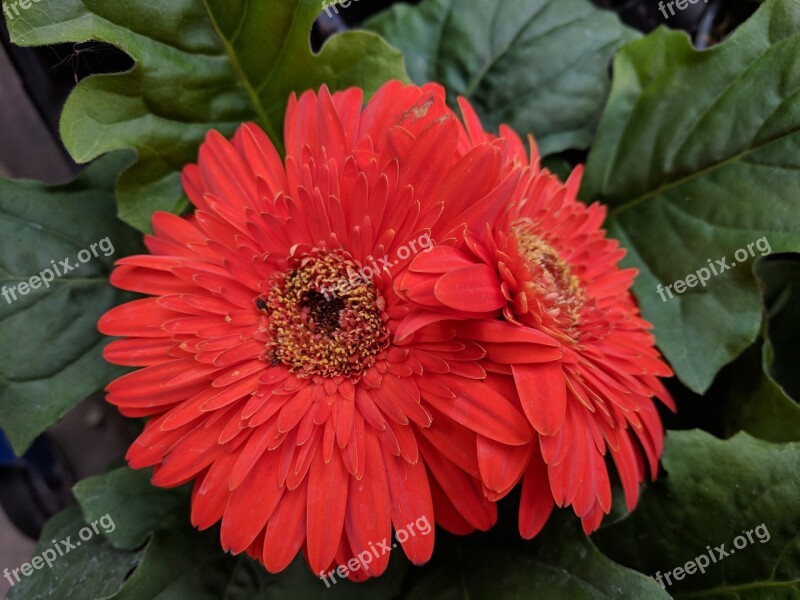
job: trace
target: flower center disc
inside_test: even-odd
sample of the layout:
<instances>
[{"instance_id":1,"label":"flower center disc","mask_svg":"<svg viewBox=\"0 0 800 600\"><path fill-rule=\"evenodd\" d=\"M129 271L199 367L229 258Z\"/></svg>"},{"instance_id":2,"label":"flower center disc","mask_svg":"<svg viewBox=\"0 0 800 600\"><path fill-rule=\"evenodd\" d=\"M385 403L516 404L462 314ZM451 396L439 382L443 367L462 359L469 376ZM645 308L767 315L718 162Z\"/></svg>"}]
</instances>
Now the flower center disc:
<instances>
[{"instance_id":1,"label":"flower center disc","mask_svg":"<svg viewBox=\"0 0 800 600\"><path fill-rule=\"evenodd\" d=\"M377 354L388 346L390 335L383 316L384 300L371 280L366 281L358 276L359 263L347 252L340 250L327 251L316 250L295 260L297 268L277 275L267 296L264 310L269 316L270 341L268 345L268 355L275 361L284 363L301 377L313 376L358 378L375 363Z\"/></svg>"},{"instance_id":2,"label":"flower center disc","mask_svg":"<svg viewBox=\"0 0 800 600\"><path fill-rule=\"evenodd\" d=\"M532 286L537 299L547 307L551 317L555 318L563 328L568 329L577 324L580 312L584 304L583 290L579 279L571 273L569 264L561 258L555 248L536 234L534 225L529 219L522 219L512 224L512 230L517 240L518 252L525 258L532 273Z\"/></svg>"}]
</instances>

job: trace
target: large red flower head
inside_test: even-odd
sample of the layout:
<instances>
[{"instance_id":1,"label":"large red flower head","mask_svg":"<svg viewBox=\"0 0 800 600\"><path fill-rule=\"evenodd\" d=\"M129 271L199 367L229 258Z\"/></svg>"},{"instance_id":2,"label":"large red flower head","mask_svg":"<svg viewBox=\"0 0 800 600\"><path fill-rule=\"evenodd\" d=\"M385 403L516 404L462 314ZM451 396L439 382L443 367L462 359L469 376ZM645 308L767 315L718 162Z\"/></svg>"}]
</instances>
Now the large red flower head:
<instances>
[{"instance_id":1,"label":"large red flower head","mask_svg":"<svg viewBox=\"0 0 800 600\"><path fill-rule=\"evenodd\" d=\"M582 169L576 169L566 183L540 167L534 144L532 158L523 180L523 192L495 222L467 235L464 244L439 244L428 253L415 257L395 282L397 293L415 305L398 330L398 337L411 334L424 324L447 322L459 335L480 345L488 354L483 364L491 374L488 380L505 397L514 398L526 415L535 438L531 446L511 447L478 436L481 475L489 498L500 498L523 477L519 532L528 539L538 533L555 506L572 506L587 533L595 530L611 506L611 491L606 461L608 453L617 467L629 509L636 505L640 483L645 477L644 455L655 478L664 434L652 397L656 396L674 409L671 398L657 377L672 375L656 351L649 324L641 318L629 290L636 272L616 266L625 252L601 230L606 210L598 204L587 206L576 199Z\"/></svg>"},{"instance_id":2,"label":"large red flower head","mask_svg":"<svg viewBox=\"0 0 800 600\"><path fill-rule=\"evenodd\" d=\"M439 241L459 242L472 224L492 222L503 207L521 197L524 154L518 138L494 139L460 123L444 102L444 91L434 84L419 88L392 82L383 87L365 107L358 89L330 95L327 89L290 99L285 122L285 160L257 125L243 125L230 142L212 131L200 150L198 163L184 169L184 188L196 211L186 218L160 212L153 216L154 234L145 239L150 254L121 259L111 279L115 286L149 296L110 310L98 325L103 333L124 338L108 345L104 356L113 363L141 368L109 384L107 398L129 417L148 417L146 427L127 454L132 468L154 467L154 485L177 486L193 480L192 521L204 529L221 520L222 545L234 553L249 552L274 573L285 568L301 549L314 572L326 571L391 541L392 526L405 535L396 537L411 560L419 564L431 557L433 531L419 532L420 525L437 523L457 534L490 527L497 517L494 505L484 497L476 452L477 436L506 447L529 447L532 434L520 409L485 382L484 350L478 342L460 340L452 326L436 322L398 340L397 327L408 311L393 291L392 280L414 256L421 256ZM387 567L388 552L374 553L354 577L377 575Z\"/></svg>"}]
</instances>

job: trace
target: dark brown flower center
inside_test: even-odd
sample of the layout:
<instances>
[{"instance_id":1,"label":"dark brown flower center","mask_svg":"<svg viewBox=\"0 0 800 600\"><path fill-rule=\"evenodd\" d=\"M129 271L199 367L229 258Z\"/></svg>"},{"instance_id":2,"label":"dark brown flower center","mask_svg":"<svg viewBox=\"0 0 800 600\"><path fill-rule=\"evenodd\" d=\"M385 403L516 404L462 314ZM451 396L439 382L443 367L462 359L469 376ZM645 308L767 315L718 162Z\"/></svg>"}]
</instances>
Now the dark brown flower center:
<instances>
[{"instance_id":1,"label":"dark brown flower center","mask_svg":"<svg viewBox=\"0 0 800 600\"><path fill-rule=\"evenodd\" d=\"M359 275L360 265L347 252L340 250L327 251L315 250L310 254L294 259L294 269L276 275L266 299L257 302L269 316L269 332L268 355L275 361L284 363L302 377L320 376L327 377L343 376L357 379L375 363L377 355L388 346L390 334L385 321L384 300L372 281Z\"/></svg>"},{"instance_id":2,"label":"dark brown flower center","mask_svg":"<svg viewBox=\"0 0 800 600\"><path fill-rule=\"evenodd\" d=\"M575 325L585 301L581 281L571 273L569 264L561 258L557 250L537 234L534 224L528 219L521 219L512 224L512 230L517 240L518 252L526 259L532 275L532 290L538 299L546 308L550 316L556 319L562 327L569 328Z\"/></svg>"}]
</instances>

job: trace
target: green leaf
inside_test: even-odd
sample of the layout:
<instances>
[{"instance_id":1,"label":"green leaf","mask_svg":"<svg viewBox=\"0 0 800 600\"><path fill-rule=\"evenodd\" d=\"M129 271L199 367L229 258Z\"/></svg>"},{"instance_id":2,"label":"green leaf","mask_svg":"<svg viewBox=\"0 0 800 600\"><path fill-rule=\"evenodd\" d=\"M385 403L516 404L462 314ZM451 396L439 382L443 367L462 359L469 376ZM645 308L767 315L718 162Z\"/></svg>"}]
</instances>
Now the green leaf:
<instances>
[{"instance_id":1,"label":"green leaf","mask_svg":"<svg viewBox=\"0 0 800 600\"><path fill-rule=\"evenodd\" d=\"M800 401L800 374L797 369L797 350L800 345L800 254L783 254L766 257L757 261L754 265L754 271L759 281L766 314L766 328L768 364L768 371L787 393L796 400Z\"/></svg>"},{"instance_id":2,"label":"green leaf","mask_svg":"<svg viewBox=\"0 0 800 600\"><path fill-rule=\"evenodd\" d=\"M165 490L150 485L151 469L136 471L127 468L121 468L80 482L73 488L88 522L97 521L108 515L100 524L101 533L118 549L136 549L146 545L134 572L114 598L119 600L200 598L233 600L258 598L278 600L282 598L347 600L356 593L365 600L379 600L397 595L409 563L399 553L393 557L386 575L365 584L338 581L328 589L322 581L311 573L303 558L298 558L286 571L272 576L258 563L245 556L234 557L225 553L221 547L218 527L203 533L191 529L189 513L189 490L185 488ZM113 521L113 527L108 526L109 516Z\"/></svg>"},{"instance_id":3,"label":"green leaf","mask_svg":"<svg viewBox=\"0 0 800 600\"><path fill-rule=\"evenodd\" d=\"M142 230L149 230L151 214L156 210L179 211L185 204L178 173L185 164L196 160L197 148L212 127L228 135L243 121L256 120L280 147L284 109L290 92L316 88L325 82L332 90L359 85L370 95L385 80L405 77L400 55L373 33L349 32L332 37L317 56L311 52L309 36L313 22L322 9L319 0L189 0L118 2L99 0L60 0L26 10L9 22L12 40L19 45L37 45L95 40L111 43L128 53L137 63L130 73L89 77L80 83L67 102L61 120L61 134L68 151L80 163L115 149L134 147L140 160L121 177L117 190L121 218Z\"/></svg>"},{"instance_id":4,"label":"green leaf","mask_svg":"<svg viewBox=\"0 0 800 600\"><path fill-rule=\"evenodd\" d=\"M641 270L634 289L645 317L654 324L657 341L680 379L698 393L708 388L715 374L754 341L759 331L761 313L756 285L748 267L740 264L710 279L704 287L698 284L663 301L656 288L685 278L719 259L748 263L768 251L800 249L800 72L800 3L795 0L769 0L723 44L702 52L693 50L686 34L662 28L621 50L615 58L612 91L590 154L581 197L588 201L597 199L610 204L608 231L629 250L624 264ZM746 256L734 257L741 248Z\"/></svg>"},{"instance_id":5,"label":"green leaf","mask_svg":"<svg viewBox=\"0 0 800 600\"><path fill-rule=\"evenodd\" d=\"M362 583L357 583L338 579L327 587L322 580L311 573L305 560L299 557L284 571L277 575L271 575L260 564L248 559L242 559L231 579L225 596L226 600L248 600L255 598L266 600L281 600L288 598L295 600L350 600L354 598L361 600L384 600L392 598L400 598L401 584L410 564L401 551L392 554L387 571L378 578L374 578Z\"/></svg>"},{"instance_id":6,"label":"green leaf","mask_svg":"<svg viewBox=\"0 0 800 600\"><path fill-rule=\"evenodd\" d=\"M142 551L136 552L117 550L101 535L88 528L76 505L52 518L45 526L41 538L34 551L34 561L38 555L50 560L51 568L46 562L40 563L40 568L27 577L20 572L21 581L13 586L7 600L60 600L77 597L88 600L103 600L113 598L122 587L128 574L140 560Z\"/></svg>"},{"instance_id":7,"label":"green leaf","mask_svg":"<svg viewBox=\"0 0 800 600\"><path fill-rule=\"evenodd\" d=\"M426 0L418 6L399 4L369 21L365 26L379 33L403 52L410 76L417 83L436 81L446 86L450 103L454 106L457 95L466 96L474 105L486 127L496 128L500 123L508 123L523 135L532 131L543 156L570 148L587 148L590 144L609 91L608 64L615 51L626 42L638 37L638 33L622 24L613 12L599 10L586 0L510 0L503 2L487 2L483 0Z\"/></svg>"},{"instance_id":8,"label":"green leaf","mask_svg":"<svg viewBox=\"0 0 800 600\"><path fill-rule=\"evenodd\" d=\"M390 565L389 570L381 577L359 585L348 581L337 582L327 589L323 582L312 574L304 560L300 556L284 571L276 575L268 573L262 565L245 556L235 557L224 553L219 546L217 529L201 533L186 529L174 530L156 532L145 550L143 559L114 600L182 600L186 598L214 600L282 600L289 597L295 600L348 600L355 597L365 600L382 600L399 596L401 580L408 563Z\"/></svg>"},{"instance_id":9,"label":"green leaf","mask_svg":"<svg viewBox=\"0 0 800 600\"><path fill-rule=\"evenodd\" d=\"M800 406L786 395L779 385L764 371L765 362L762 357L763 353L755 344L721 372L710 393L713 398L722 397L724 401L714 406L714 410L722 412L726 434L731 435L739 431L744 431L766 441L779 442L800 441Z\"/></svg>"},{"instance_id":10,"label":"green leaf","mask_svg":"<svg viewBox=\"0 0 800 600\"><path fill-rule=\"evenodd\" d=\"M672 584L666 588L675 598L691 598L755 600L800 598L800 443L771 444L742 433L724 442L702 431L695 431L669 432L663 462L667 475L645 490L635 511L621 522L602 528L594 538L600 549L614 560L651 576L669 573ZM703 573L698 570L675 581L674 569L712 551L716 562L709 557ZM722 544L726 557L713 550Z\"/></svg>"},{"instance_id":11,"label":"green leaf","mask_svg":"<svg viewBox=\"0 0 800 600\"><path fill-rule=\"evenodd\" d=\"M433 597L439 600L542 598L557 600L643 599L654 600L669 598L652 579L616 564L601 554L580 529L579 521L564 510L554 516L540 535L527 545L527 551L498 546L461 543L447 554L447 559L437 568L427 568L406 597L410 600L426 600Z\"/></svg>"},{"instance_id":12,"label":"green leaf","mask_svg":"<svg viewBox=\"0 0 800 600\"><path fill-rule=\"evenodd\" d=\"M115 526L113 530L104 534L116 548L132 549L142 546L151 532L168 530L186 525L189 521L188 512L190 494L188 488L181 488L165 490L151 485L150 480L153 472L149 469L136 471L123 467L104 474L80 481L73 489L87 519L92 522L107 514L113 519Z\"/></svg>"},{"instance_id":13,"label":"green leaf","mask_svg":"<svg viewBox=\"0 0 800 600\"><path fill-rule=\"evenodd\" d=\"M114 600L177 600L186 598L216 600L227 597L225 591L236 571L237 559L224 553L219 545L217 528L202 533L186 527L156 532L144 550L141 561L118 594L114 596Z\"/></svg>"},{"instance_id":14,"label":"green leaf","mask_svg":"<svg viewBox=\"0 0 800 600\"><path fill-rule=\"evenodd\" d=\"M542 160L542 166L561 179L565 180L568 178L574 167L568 160L559 155L552 155Z\"/></svg>"},{"instance_id":15,"label":"green leaf","mask_svg":"<svg viewBox=\"0 0 800 600\"><path fill-rule=\"evenodd\" d=\"M129 296L110 287L107 280L113 261L139 247L136 233L117 219L114 214L113 187L116 175L132 161L129 153L116 153L90 167L72 183L51 187L36 182L0 180L0 283L8 293L0 301L0 423L19 454L45 429L56 422L76 403L103 387L120 370L103 361L101 353L106 341L96 330L97 319L107 310ZM19 286L46 270L57 268L66 259L74 269L44 286L39 280L32 282L39 287L22 296ZM96 255L82 265L78 257L82 250L91 252L93 243Z\"/></svg>"}]
</instances>

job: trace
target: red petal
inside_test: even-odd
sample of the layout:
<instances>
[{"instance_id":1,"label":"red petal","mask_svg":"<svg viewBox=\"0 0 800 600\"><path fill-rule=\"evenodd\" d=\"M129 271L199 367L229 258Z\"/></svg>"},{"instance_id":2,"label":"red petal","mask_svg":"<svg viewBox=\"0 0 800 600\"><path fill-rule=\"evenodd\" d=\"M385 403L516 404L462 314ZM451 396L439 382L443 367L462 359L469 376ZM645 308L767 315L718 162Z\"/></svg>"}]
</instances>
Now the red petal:
<instances>
[{"instance_id":1,"label":"red petal","mask_svg":"<svg viewBox=\"0 0 800 600\"><path fill-rule=\"evenodd\" d=\"M431 479L430 485L436 518L436 524L451 533L458 535L466 535L475 531L475 527L471 525L455 507L443 490L438 484L435 479Z\"/></svg>"},{"instance_id":2,"label":"red petal","mask_svg":"<svg viewBox=\"0 0 800 600\"><path fill-rule=\"evenodd\" d=\"M165 308L159 304L156 298L146 298L129 302L113 308L104 314L98 322L98 328L101 333L109 336L154 338L170 337L170 334L163 330L162 324L167 321L181 317L182 314Z\"/></svg>"},{"instance_id":3,"label":"red petal","mask_svg":"<svg viewBox=\"0 0 800 600\"><path fill-rule=\"evenodd\" d=\"M382 454L376 434L369 429L366 433L366 456L367 464L361 480L350 476L345 525L347 533L354 556L362 556L363 563L367 563L367 571L370 576L377 576L384 572L390 557L389 553L382 553L376 558L368 545L389 539L391 535L391 517L389 484Z\"/></svg>"},{"instance_id":4,"label":"red petal","mask_svg":"<svg viewBox=\"0 0 800 600\"><path fill-rule=\"evenodd\" d=\"M434 521L433 506L427 473L422 461L412 465L403 459L394 456L384 449L383 454L387 472L391 496L392 520L395 530L406 529L408 525L422 518L432 525ZM408 558L415 564L419 565L428 561L432 555L434 543L434 532L432 531L427 535L409 536L401 545Z\"/></svg>"},{"instance_id":5,"label":"red petal","mask_svg":"<svg viewBox=\"0 0 800 600\"><path fill-rule=\"evenodd\" d=\"M192 496L191 521L195 526L202 530L210 527L222 518L225 507L230 496L230 492L227 481L229 471L235 458L234 454L223 454L211 467L202 478L196 480Z\"/></svg>"},{"instance_id":6,"label":"red petal","mask_svg":"<svg viewBox=\"0 0 800 600\"><path fill-rule=\"evenodd\" d=\"M497 494L491 500L497 500L508 492L518 482L525 470L530 459L533 443L523 446L509 446L481 436L477 436L477 454L481 477L484 485Z\"/></svg>"},{"instance_id":7,"label":"red petal","mask_svg":"<svg viewBox=\"0 0 800 600\"><path fill-rule=\"evenodd\" d=\"M442 245L433 247L426 251L420 252L411 262L408 269L413 272L438 274L462 267L470 266L475 263L464 253L450 246L446 246Z\"/></svg>"},{"instance_id":8,"label":"red petal","mask_svg":"<svg viewBox=\"0 0 800 600\"><path fill-rule=\"evenodd\" d=\"M486 348L487 358L497 363L503 364L540 363L556 361L562 358L563 354L560 348L551 346L546 346L538 344L505 342L507 343L486 344Z\"/></svg>"},{"instance_id":9,"label":"red petal","mask_svg":"<svg viewBox=\"0 0 800 600\"><path fill-rule=\"evenodd\" d=\"M307 543L309 564L314 572L322 571L331 564L339 546L344 524L347 501L348 480L349 476L342 463L338 453L334 453L330 462L326 464L321 453L317 452L311 466L308 478L308 498L306 518L307 522L308 538Z\"/></svg>"},{"instance_id":10,"label":"red petal","mask_svg":"<svg viewBox=\"0 0 800 600\"><path fill-rule=\"evenodd\" d=\"M489 312L501 309L506 305L506 300L501 292L497 274L492 268L482 264L478 264L460 268L447 272L437 280L434 290L434 295L441 302L452 309L474 312Z\"/></svg>"},{"instance_id":11,"label":"red petal","mask_svg":"<svg viewBox=\"0 0 800 600\"><path fill-rule=\"evenodd\" d=\"M549 335L532 328L515 325L495 319L487 319L478 321L469 321L459 325L458 330L461 336L476 341L507 343L513 342L538 344L548 346L559 347L560 343Z\"/></svg>"},{"instance_id":12,"label":"red petal","mask_svg":"<svg viewBox=\"0 0 800 600\"><path fill-rule=\"evenodd\" d=\"M566 389L565 376L561 365L558 361L540 364L511 365L523 410L536 431L547 436L555 434L562 425L566 412Z\"/></svg>"},{"instance_id":13,"label":"red petal","mask_svg":"<svg viewBox=\"0 0 800 600\"><path fill-rule=\"evenodd\" d=\"M178 344L169 338L135 338L115 340L110 343L104 348L103 355L108 362L118 365L134 367L140 367L154 365L169 359L169 353Z\"/></svg>"},{"instance_id":14,"label":"red petal","mask_svg":"<svg viewBox=\"0 0 800 600\"><path fill-rule=\"evenodd\" d=\"M488 530L497 521L496 505L485 498L479 481L471 477L447 459L421 438L419 444L431 473L454 506L471 525L477 529L484 531Z\"/></svg>"},{"instance_id":15,"label":"red petal","mask_svg":"<svg viewBox=\"0 0 800 600\"><path fill-rule=\"evenodd\" d=\"M264 536L263 557L265 566L271 573L278 573L287 567L295 557L303 544L306 532L307 478L297 489L285 492L279 503L277 508L270 519Z\"/></svg>"},{"instance_id":16,"label":"red petal","mask_svg":"<svg viewBox=\"0 0 800 600\"><path fill-rule=\"evenodd\" d=\"M521 536L526 539L531 539L541 531L550 516L555 503L550 491L550 487L548 481L547 468L537 453L534 453L529 463L524 476L520 503L519 528Z\"/></svg>"},{"instance_id":17,"label":"red petal","mask_svg":"<svg viewBox=\"0 0 800 600\"><path fill-rule=\"evenodd\" d=\"M438 410L459 423L480 434L499 442L511 445L523 445L531 439L530 428L522 414L509 401L483 382L467 381L457 377L439 376L456 395L454 399L430 395L425 399Z\"/></svg>"},{"instance_id":18,"label":"red petal","mask_svg":"<svg viewBox=\"0 0 800 600\"><path fill-rule=\"evenodd\" d=\"M237 555L247 549L263 530L282 497L283 491L278 485L277 476L277 465L280 452L274 451L263 454L244 482L232 492L222 520L221 537L223 549L228 550Z\"/></svg>"}]
</instances>

